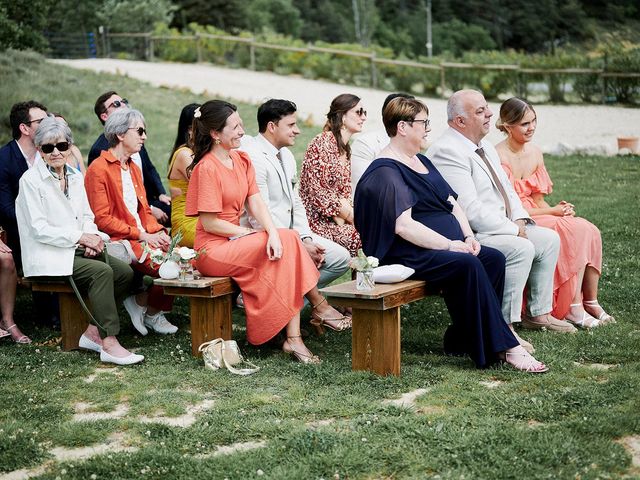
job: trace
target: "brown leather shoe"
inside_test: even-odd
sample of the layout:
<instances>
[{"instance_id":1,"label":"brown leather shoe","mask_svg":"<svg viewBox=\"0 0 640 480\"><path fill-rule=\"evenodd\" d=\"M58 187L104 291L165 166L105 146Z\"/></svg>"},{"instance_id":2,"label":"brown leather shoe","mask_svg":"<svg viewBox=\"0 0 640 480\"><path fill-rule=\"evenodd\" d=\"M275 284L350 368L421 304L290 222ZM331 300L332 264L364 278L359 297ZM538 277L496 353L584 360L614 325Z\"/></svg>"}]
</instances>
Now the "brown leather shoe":
<instances>
[{"instance_id":1,"label":"brown leather shoe","mask_svg":"<svg viewBox=\"0 0 640 480\"><path fill-rule=\"evenodd\" d=\"M544 329L561 333L575 333L578 331L574 326L567 322L556 319L549 314L545 320L539 319L534 319L528 316L523 316L521 324L523 328L535 330L540 330Z\"/></svg>"}]
</instances>

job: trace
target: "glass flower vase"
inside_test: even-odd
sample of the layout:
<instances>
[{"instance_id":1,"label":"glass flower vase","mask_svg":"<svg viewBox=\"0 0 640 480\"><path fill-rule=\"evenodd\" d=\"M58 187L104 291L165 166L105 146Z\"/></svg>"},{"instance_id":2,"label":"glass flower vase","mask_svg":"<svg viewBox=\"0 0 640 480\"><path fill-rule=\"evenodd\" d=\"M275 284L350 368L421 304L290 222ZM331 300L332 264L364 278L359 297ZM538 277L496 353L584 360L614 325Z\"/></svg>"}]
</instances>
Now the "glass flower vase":
<instances>
[{"instance_id":1,"label":"glass flower vase","mask_svg":"<svg viewBox=\"0 0 640 480\"><path fill-rule=\"evenodd\" d=\"M375 287L375 283L374 279L373 270L366 270L362 271L356 271L356 290L361 291L372 291Z\"/></svg>"},{"instance_id":2,"label":"glass flower vase","mask_svg":"<svg viewBox=\"0 0 640 480\"><path fill-rule=\"evenodd\" d=\"M180 260L179 263L180 270L178 279L181 281L189 281L194 279L193 266L190 260Z\"/></svg>"}]
</instances>

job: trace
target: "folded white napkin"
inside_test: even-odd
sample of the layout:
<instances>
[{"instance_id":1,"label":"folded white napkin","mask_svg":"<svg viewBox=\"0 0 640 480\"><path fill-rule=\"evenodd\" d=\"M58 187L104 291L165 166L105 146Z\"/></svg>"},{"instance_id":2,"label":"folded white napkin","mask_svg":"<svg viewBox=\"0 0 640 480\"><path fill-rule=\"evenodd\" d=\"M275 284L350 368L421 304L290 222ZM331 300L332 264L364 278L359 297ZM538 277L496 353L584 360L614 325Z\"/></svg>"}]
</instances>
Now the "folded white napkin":
<instances>
[{"instance_id":1,"label":"folded white napkin","mask_svg":"<svg viewBox=\"0 0 640 480\"><path fill-rule=\"evenodd\" d=\"M387 265L378 267L373 269L374 275L374 281L378 283L395 283L403 281L412 275L415 271L414 269L398 264L394 264L392 265Z\"/></svg>"}]
</instances>

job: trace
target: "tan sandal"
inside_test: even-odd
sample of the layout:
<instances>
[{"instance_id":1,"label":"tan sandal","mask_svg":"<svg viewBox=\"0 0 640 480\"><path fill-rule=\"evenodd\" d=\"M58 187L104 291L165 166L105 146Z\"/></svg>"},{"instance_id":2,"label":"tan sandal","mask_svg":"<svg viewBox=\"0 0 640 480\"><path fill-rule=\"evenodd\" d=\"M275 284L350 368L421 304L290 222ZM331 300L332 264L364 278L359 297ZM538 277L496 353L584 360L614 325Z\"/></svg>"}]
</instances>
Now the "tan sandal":
<instances>
[{"instance_id":1,"label":"tan sandal","mask_svg":"<svg viewBox=\"0 0 640 480\"><path fill-rule=\"evenodd\" d=\"M297 361L304 364L321 364L321 359L316 355L312 354L310 355L297 351L293 345L289 341L290 338L301 338L300 334L295 336L288 336L282 347L284 352L289 354Z\"/></svg>"},{"instance_id":2,"label":"tan sandal","mask_svg":"<svg viewBox=\"0 0 640 480\"><path fill-rule=\"evenodd\" d=\"M317 304L312 306L312 308L310 324L315 327L319 334L323 334L323 327L326 327L332 330L341 332L352 327L352 322L351 317L344 315L342 317L334 318L325 318L319 315L315 310L321 305L327 301L325 296L323 300ZM337 322L336 324L328 323L330 322Z\"/></svg>"}]
</instances>

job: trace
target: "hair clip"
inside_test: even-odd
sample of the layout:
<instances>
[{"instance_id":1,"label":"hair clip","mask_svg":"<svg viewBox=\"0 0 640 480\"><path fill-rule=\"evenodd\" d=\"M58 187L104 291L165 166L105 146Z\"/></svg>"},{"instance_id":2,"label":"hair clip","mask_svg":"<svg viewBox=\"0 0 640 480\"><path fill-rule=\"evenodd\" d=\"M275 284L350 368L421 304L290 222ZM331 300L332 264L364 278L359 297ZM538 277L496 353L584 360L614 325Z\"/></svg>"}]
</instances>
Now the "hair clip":
<instances>
[{"instance_id":1,"label":"hair clip","mask_svg":"<svg viewBox=\"0 0 640 480\"><path fill-rule=\"evenodd\" d=\"M201 114L200 107L199 107L195 109L194 114L194 118L200 118L201 116Z\"/></svg>"}]
</instances>

